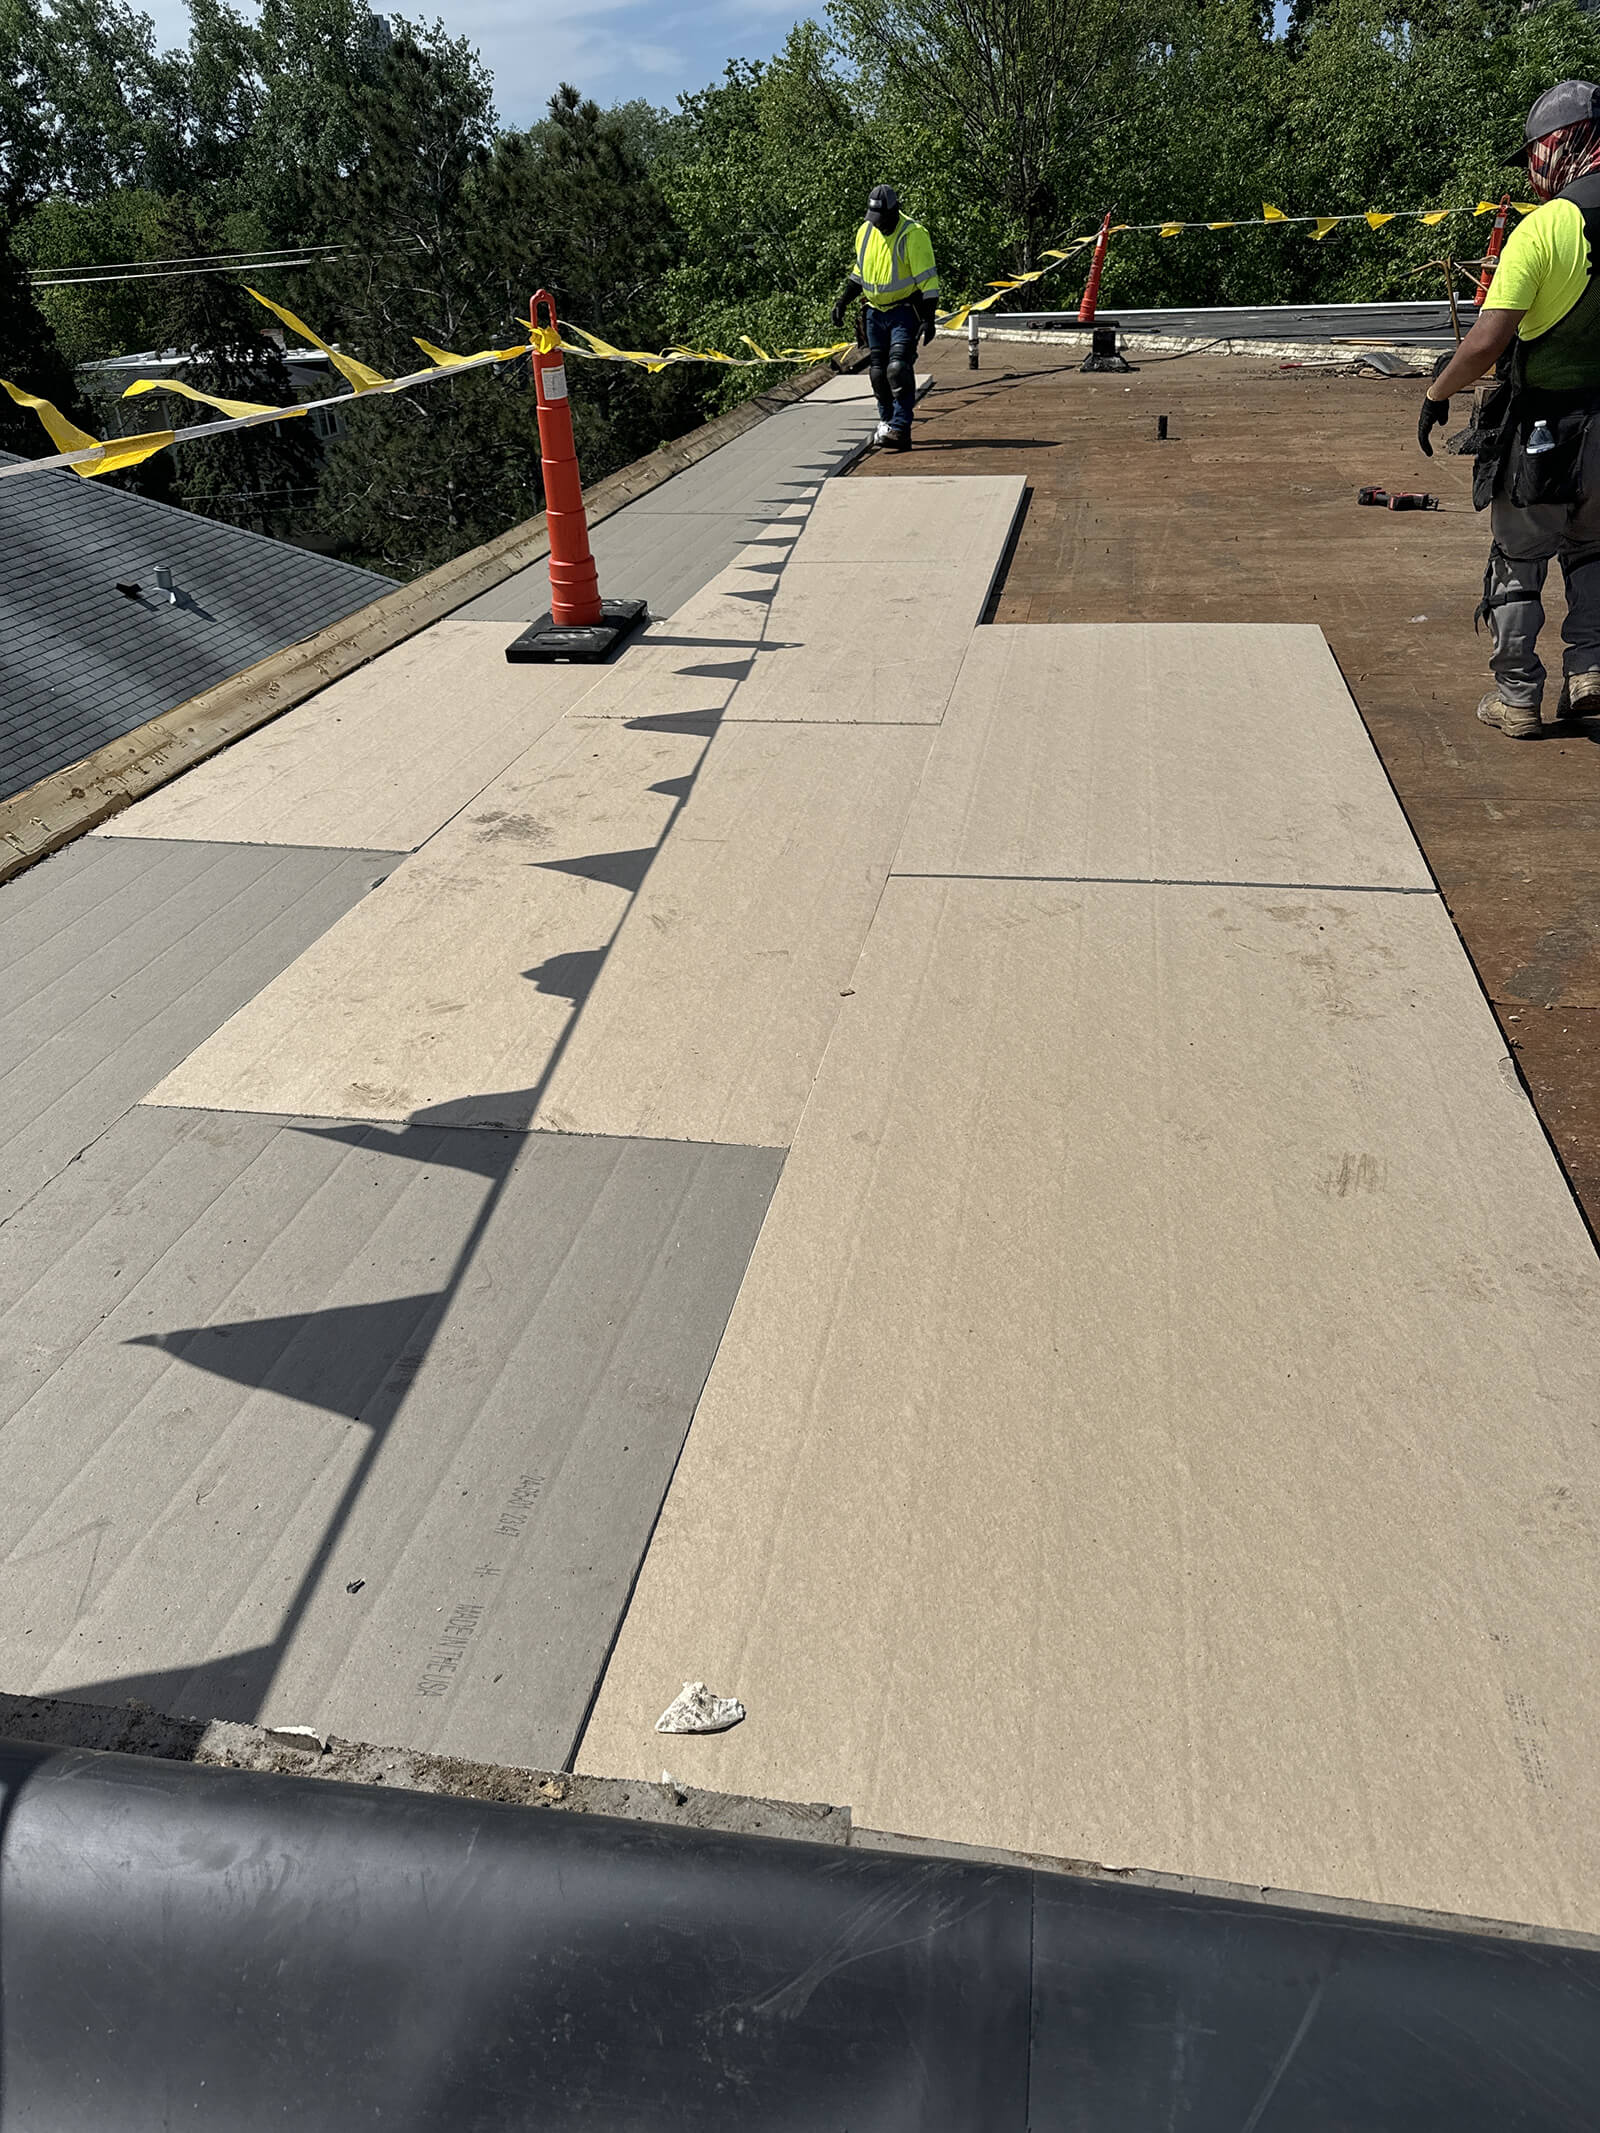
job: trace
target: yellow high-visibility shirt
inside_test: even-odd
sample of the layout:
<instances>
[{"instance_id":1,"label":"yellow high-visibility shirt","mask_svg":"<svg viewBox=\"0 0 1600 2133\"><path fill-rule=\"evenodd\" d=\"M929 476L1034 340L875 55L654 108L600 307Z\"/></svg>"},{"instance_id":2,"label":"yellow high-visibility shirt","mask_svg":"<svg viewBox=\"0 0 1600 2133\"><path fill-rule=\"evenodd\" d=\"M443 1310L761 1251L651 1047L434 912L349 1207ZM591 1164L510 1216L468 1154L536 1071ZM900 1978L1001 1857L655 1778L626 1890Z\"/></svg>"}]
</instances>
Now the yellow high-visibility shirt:
<instances>
[{"instance_id":1,"label":"yellow high-visibility shirt","mask_svg":"<svg viewBox=\"0 0 1600 2133\"><path fill-rule=\"evenodd\" d=\"M1526 313L1519 326L1519 338L1533 342L1566 316L1586 290L1591 275L1583 213L1573 201L1557 197L1541 206L1510 232L1483 308L1487 310L1512 309Z\"/></svg>"},{"instance_id":2,"label":"yellow high-visibility shirt","mask_svg":"<svg viewBox=\"0 0 1600 2133\"><path fill-rule=\"evenodd\" d=\"M924 227L902 214L891 238L866 221L857 232L855 277L860 281L865 301L877 308L888 308L917 296L938 298L940 291L931 238Z\"/></svg>"}]
</instances>

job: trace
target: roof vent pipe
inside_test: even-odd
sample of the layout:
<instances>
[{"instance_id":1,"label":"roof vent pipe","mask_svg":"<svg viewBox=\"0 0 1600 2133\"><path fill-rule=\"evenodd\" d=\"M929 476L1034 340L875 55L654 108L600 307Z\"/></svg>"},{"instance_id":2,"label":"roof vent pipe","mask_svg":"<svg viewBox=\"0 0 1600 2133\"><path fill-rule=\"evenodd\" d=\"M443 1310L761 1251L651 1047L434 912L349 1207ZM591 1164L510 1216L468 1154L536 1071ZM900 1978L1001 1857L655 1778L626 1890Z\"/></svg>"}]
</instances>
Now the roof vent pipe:
<instances>
[{"instance_id":1,"label":"roof vent pipe","mask_svg":"<svg viewBox=\"0 0 1600 2133\"><path fill-rule=\"evenodd\" d=\"M173 587L173 575L170 567L157 565L154 570L154 576L157 595L165 595L165 604L176 604L177 597Z\"/></svg>"}]
</instances>

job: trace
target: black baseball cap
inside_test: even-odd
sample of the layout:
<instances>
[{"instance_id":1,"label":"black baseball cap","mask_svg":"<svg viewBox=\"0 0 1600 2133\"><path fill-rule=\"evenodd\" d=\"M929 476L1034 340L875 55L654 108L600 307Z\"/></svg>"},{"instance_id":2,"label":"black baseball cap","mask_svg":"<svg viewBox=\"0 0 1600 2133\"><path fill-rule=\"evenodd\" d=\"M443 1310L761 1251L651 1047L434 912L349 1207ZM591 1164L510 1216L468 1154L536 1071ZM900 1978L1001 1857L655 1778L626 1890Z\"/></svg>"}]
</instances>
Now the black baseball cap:
<instances>
[{"instance_id":1,"label":"black baseball cap","mask_svg":"<svg viewBox=\"0 0 1600 2133\"><path fill-rule=\"evenodd\" d=\"M1507 160L1512 164L1526 166L1532 145L1541 138L1591 118L1600 118L1600 84L1582 80L1566 80L1545 92L1533 104L1525 126L1523 146Z\"/></svg>"}]
</instances>

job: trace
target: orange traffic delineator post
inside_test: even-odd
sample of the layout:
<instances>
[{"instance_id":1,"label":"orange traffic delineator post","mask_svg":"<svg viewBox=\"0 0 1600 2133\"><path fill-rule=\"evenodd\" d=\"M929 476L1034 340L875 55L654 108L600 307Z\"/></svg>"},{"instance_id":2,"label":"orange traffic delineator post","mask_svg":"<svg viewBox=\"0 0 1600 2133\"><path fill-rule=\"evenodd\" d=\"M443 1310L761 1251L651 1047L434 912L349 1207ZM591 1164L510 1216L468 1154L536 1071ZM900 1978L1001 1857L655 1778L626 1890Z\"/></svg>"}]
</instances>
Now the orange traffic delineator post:
<instances>
[{"instance_id":1,"label":"orange traffic delineator post","mask_svg":"<svg viewBox=\"0 0 1600 2133\"><path fill-rule=\"evenodd\" d=\"M1474 298L1475 308L1481 309L1491 286L1504 242L1511 206L1510 195L1502 195L1491 231Z\"/></svg>"},{"instance_id":2,"label":"orange traffic delineator post","mask_svg":"<svg viewBox=\"0 0 1600 2133\"><path fill-rule=\"evenodd\" d=\"M1078 315L1078 324L1092 329L1091 352L1079 368L1085 372L1128 372L1133 368L1120 353L1117 320L1099 321L1097 313L1098 296L1111 230L1111 214L1107 211L1097 236L1085 289Z\"/></svg>"},{"instance_id":3,"label":"orange traffic delineator post","mask_svg":"<svg viewBox=\"0 0 1600 2133\"><path fill-rule=\"evenodd\" d=\"M558 322L550 293L541 289L530 302L530 359L535 380L550 558L551 608L507 647L506 659L513 663L593 662L604 658L618 641L647 617L646 601L602 599L588 534Z\"/></svg>"},{"instance_id":4,"label":"orange traffic delineator post","mask_svg":"<svg viewBox=\"0 0 1600 2133\"><path fill-rule=\"evenodd\" d=\"M1095 319L1098 296L1111 227L1111 216L1109 211L1105 216L1096 241L1084 295L1080 307L1078 318L1079 324L1091 324Z\"/></svg>"}]
</instances>

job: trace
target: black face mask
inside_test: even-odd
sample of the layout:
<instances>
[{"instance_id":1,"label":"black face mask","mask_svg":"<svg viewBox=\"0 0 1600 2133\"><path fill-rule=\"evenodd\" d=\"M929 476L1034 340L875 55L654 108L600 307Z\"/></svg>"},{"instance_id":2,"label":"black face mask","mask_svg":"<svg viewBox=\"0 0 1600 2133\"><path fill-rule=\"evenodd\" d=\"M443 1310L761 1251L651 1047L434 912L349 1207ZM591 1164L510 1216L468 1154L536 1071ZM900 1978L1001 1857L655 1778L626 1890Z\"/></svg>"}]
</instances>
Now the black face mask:
<instances>
[{"instance_id":1,"label":"black face mask","mask_svg":"<svg viewBox=\"0 0 1600 2133\"><path fill-rule=\"evenodd\" d=\"M874 188L869 196L866 212L866 220L885 235L893 235L900 218L900 203L896 191L890 186L879 186Z\"/></svg>"}]
</instances>

